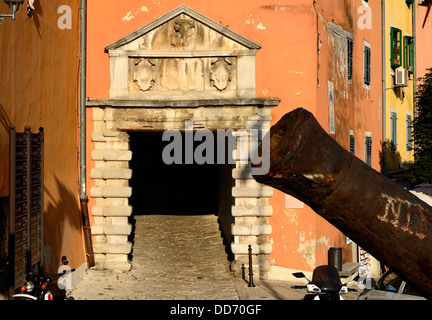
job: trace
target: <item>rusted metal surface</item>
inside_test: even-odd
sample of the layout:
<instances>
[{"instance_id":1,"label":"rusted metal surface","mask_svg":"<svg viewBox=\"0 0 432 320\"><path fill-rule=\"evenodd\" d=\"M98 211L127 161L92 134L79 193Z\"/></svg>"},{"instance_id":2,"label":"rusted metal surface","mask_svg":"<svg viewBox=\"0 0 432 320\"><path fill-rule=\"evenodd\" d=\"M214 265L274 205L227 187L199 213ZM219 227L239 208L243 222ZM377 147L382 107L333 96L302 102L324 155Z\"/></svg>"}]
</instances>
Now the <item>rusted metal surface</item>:
<instances>
[{"instance_id":1,"label":"rusted metal surface","mask_svg":"<svg viewBox=\"0 0 432 320\"><path fill-rule=\"evenodd\" d=\"M432 208L411 193L390 180L344 149L324 131L311 113L303 109L297 109L285 115L270 131L270 139L264 139L263 144L270 143L270 168L267 174L253 176L258 182L271 186L295 197L304 202L320 215L376 258L390 267L399 275L425 295L428 299L432 299ZM259 147L263 150L267 150L264 145Z\"/></svg>"}]
</instances>

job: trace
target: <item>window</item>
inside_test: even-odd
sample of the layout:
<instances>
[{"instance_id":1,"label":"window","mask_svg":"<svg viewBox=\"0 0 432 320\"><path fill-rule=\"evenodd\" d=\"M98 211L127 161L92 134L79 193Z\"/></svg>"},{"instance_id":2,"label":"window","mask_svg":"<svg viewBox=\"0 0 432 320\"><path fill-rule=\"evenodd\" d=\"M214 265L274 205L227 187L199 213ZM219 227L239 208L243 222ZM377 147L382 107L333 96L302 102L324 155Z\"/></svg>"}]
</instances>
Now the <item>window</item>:
<instances>
[{"instance_id":1,"label":"window","mask_svg":"<svg viewBox=\"0 0 432 320\"><path fill-rule=\"evenodd\" d=\"M392 111L390 115L390 126L391 124L390 132L390 148L391 152L395 153L397 146L397 113Z\"/></svg>"},{"instance_id":2,"label":"window","mask_svg":"<svg viewBox=\"0 0 432 320\"><path fill-rule=\"evenodd\" d=\"M353 72L353 41L351 38L347 38L347 56L348 74L348 80L352 80Z\"/></svg>"},{"instance_id":3,"label":"window","mask_svg":"<svg viewBox=\"0 0 432 320\"><path fill-rule=\"evenodd\" d=\"M371 137L370 135L366 135L365 138L365 163L369 166L371 166L372 147L372 142Z\"/></svg>"},{"instance_id":4,"label":"window","mask_svg":"<svg viewBox=\"0 0 432 320\"><path fill-rule=\"evenodd\" d=\"M407 114L406 117L406 147L407 151L411 151L413 148L412 129L412 116L409 114Z\"/></svg>"},{"instance_id":5,"label":"window","mask_svg":"<svg viewBox=\"0 0 432 320\"><path fill-rule=\"evenodd\" d=\"M413 73L414 71L414 38L410 36L404 36L403 42L404 44L404 58L403 65L405 69L407 69L409 73Z\"/></svg>"},{"instance_id":6,"label":"window","mask_svg":"<svg viewBox=\"0 0 432 320\"><path fill-rule=\"evenodd\" d=\"M355 138L352 132L350 132L349 145L350 150L349 148L349 150L352 155L355 155Z\"/></svg>"},{"instance_id":7,"label":"window","mask_svg":"<svg viewBox=\"0 0 432 320\"><path fill-rule=\"evenodd\" d=\"M364 85L365 85L369 86L371 82L371 51L370 46L369 46L365 44L364 47Z\"/></svg>"},{"instance_id":8,"label":"window","mask_svg":"<svg viewBox=\"0 0 432 320\"><path fill-rule=\"evenodd\" d=\"M401 56L401 30L393 27L391 27L391 66L394 68L400 67L402 65Z\"/></svg>"}]
</instances>

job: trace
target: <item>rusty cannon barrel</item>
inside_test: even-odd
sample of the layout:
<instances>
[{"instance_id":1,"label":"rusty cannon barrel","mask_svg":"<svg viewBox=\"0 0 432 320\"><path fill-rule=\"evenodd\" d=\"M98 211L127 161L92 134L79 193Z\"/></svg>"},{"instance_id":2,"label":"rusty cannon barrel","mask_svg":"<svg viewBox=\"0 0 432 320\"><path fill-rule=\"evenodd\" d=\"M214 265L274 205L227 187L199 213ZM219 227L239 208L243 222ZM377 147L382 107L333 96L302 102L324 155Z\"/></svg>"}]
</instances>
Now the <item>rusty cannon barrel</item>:
<instances>
[{"instance_id":1,"label":"rusty cannon barrel","mask_svg":"<svg viewBox=\"0 0 432 320\"><path fill-rule=\"evenodd\" d=\"M270 152L267 163L262 163L270 170L265 174L253 175L256 181L273 187L293 196L307 204L316 212L380 261L391 268L401 277L420 291L427 299L432 299L432 208L413 194L390 180L341 147L337 142L324 131L312 114L304 109L299 108L287 114L273 126L259 147L258 152Z\"/></svg>"}]
</instances>

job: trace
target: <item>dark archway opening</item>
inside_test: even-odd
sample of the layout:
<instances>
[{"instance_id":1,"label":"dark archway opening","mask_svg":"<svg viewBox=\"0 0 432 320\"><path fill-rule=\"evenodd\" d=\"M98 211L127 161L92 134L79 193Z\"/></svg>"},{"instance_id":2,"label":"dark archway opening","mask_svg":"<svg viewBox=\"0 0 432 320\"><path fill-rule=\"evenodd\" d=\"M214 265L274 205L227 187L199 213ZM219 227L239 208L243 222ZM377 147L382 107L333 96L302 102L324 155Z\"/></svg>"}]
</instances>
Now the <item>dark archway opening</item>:
<instances>
[{"instance_id":1,"label":"dark archway opening","mask_svg":"<svg viewBox=\"0 0 432 320\"><path fill-rule=\"evenodd\" d=\"M233 203L231 192L234 182L232 175L233 164L220 164L165 164L162 155L164 150L170 142L161 140L163 132L151 132L129 132L130 140L130 149L133 155L129 165L133 172L132 178L129 182L132 189L132 195L129 200L133 210L132 220L136 215L214 215L218 217L219 227L229 261L233 259L230 247L232 241L231 228L233 221L231 210ZM214 142L214 157L217 158L216 136ZM226 156L230 152L227 145L224 151ZM201 142L194 142L194 150ZM133 243L134 232L132 232L130 239ZM182 132L183 144L185 140Z\"/></svg>"},{"instance_id":2,"label":"dark archway opening","mask_svg":"<svg viewBox=\"0 0 432 320\"><path fill-rule=\"evenodd\" d=\"M219 183L218 178L221 165L175 164L166 165L162 158L162 152L169 142L162 141L162 132L148 132L144 133L130 133L130 146L133 153L133 157L130 164L133 174L130 184L133 191L130 200L135 215L142 214L213 214L217 215L218 209L218 195Z\"/></svg>"}]
</instances>

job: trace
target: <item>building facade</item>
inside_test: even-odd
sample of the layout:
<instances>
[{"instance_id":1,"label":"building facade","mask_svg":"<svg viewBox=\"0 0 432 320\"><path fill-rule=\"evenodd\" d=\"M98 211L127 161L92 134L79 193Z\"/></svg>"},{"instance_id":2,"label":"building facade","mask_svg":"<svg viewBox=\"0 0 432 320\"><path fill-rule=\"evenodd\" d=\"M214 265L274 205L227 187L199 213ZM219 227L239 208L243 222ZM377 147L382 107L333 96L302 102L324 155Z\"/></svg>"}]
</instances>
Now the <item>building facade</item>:
<instances>
[{"instance_id":1,"label":"building facade","mask_svg":"<svg viewBox=\"0 0 432 320\"><path fill-rule=\"evenodd\" d=\"M413 161L408 128L415 114L414 105L415 79L430 65L430 1L415 2L402 0L366 1L299 0L288 4L276 4L269 0L227 1L175 0L143 2L138 0L114 1L93 0L87 2L85 155L80 153L80 50L79 0L70 0L58 5L36 0L32 17L18 14L15 22L0 26L2 46L11 48L0 53L0 65L4 80L0 84L0 105L3 125L0 146L3 155L8 153L8 126L45 128L45 188L44 263L53 271L62 255L68 255L74 268L85 266L85 251L79 200L80 156L86 156L85 188L88 192L93 247L97 267L126 271L130 269L134 215L158 209L172 210L171 204L186 211L211 199L216 205L205 210L218 215L234 272L247 262L249 244L252 248L254 267L262 279L289 280L293 271L311 272L316 266L328 263L329 248L342 248L342 259L369 275L379 273L379 263L305 204L282 192L256 183L252 176L250 146L261 141L270 127L287 113L299 107L311 111L325 130L344 148L376 170L393 177L406 162ZM8 160L0 158L0 196L5 204L9 195ZM184 152L180 158L170 152L161 160L168 144L176 151L176 138L180 141L180 151L192 140L192 153ZM195 156L200 147L216 150L212 159L198 153L200 164ZM233 143L218 149L219 134ZM206 144L193 144L198 135L209 138ZM191 198L185 190L196 195Z\"/></svg>"},{"instance_id":2,"label":"building facade","mask_svg":"<svg viewBox=\"0 0 432 320\"><path fill-rule=\"evenodd\" d=\"M79 75L79 0L67 0L62 2L63 7L46 0L36 1L31 17L26 14L27 2L18 9L14 23L8 17L0 27L0 44L3 49L0 53L0 68L2 72L2 78L0 82L0 142L0 190L2 227L8 226L10 192L9 183L9 158L10 152L9 137L11 133L11 125L15 126L17 132L24 132L25 127L29 126L32 132L38 132L41 126L44 130L44 146L43 205L43 251L42 264L46 272L55 273L60 265L63 254L69 258L71 267L77 270L73 277L80 277L86 268L86 260L84 247L82 221L79 197L78 147L79 143L78 107ZM7 248L8 238L7 231L2 236L2 248ZM2 2L0 6L0 13L8 13L8 7Z\"/></svg>"},{"instance_id":3,"label":"building facade","mask_svg":"<svg viewBox=\"0 0 432 320\"><path fill-rule=\"evenodd\" d=\"M412 120L414 116L415 64L414 52L415 47L414 30L414 25L413 21L415 4L411 1L385 1L385 16L383 24L384 36L383 40L385 49L384 59L383 62L385 66L384 72L385 110L384 124L385 130L385 141L386 171L390 177L399 183L404 184L408 182L403 174L404 164L413 161L413 145L411 131Z\"/></svg>"},{"instance_id":4,"label":"building facade","mask_svg":"<svg viewBox=\"0 0 432 320\"><path fill-rule=\"evenodd\" d=\"M416 53L415 78L423 77L427 69L432 67L432 60L428 54L428 53L432 51L432 44L430 40L432 36L432 12L431 14L432 1L419 0L421 1L415 2L416 7L415 18L415 51Z\"/></svg>"},{"instance_id":5,"label":"building facade","mask_svg":"<svg viewBox=\"0 0 432 320\"><path fill-rule=\"evenodd\" d=\"M173 1L145 4L133 1L126 7L121 2L113 2L108 6L92 0L88 5L88 36L87 111L90 206L93 216L96 262L103 266L116 266L120 269L130 269L128 255L133 248L127 237L131 234L130 219L141 204L132 198L139 186L133 185L139 169L131 167L134 151L128 142L138 138L140 144L156 142L149 135L172 129L186 132L185 121L193 122L193 132L200 129L217 130L261 128L266 130L288 112L298 107L304 107L311 111L327 131L347 150L353 145L355 155L363 159L376 170L380 170L381 126L381 60L371 58L381 56L380 34L368 25L373 20L378 26L380 19L380 6L359 1L335 5L330 1L301 1L288 5L277 5L264 1L248 1L247 5L222 1L216 6L200 1ZM233 168L225 167L223 179L232 181L225 203L233 203L224 209L223 228L234 257L234 269L246 260L248 243L253 246L254 261L263 278L282 279L290 276L292 270L312 271L316 265L328 263L328 248L342 246L344 262L359 261L358 249L340 232L302 203L276 190L255 184L248 170L238 160ZM213 114L225 115L211 120Z\"/></svg>"}]
</instances>

